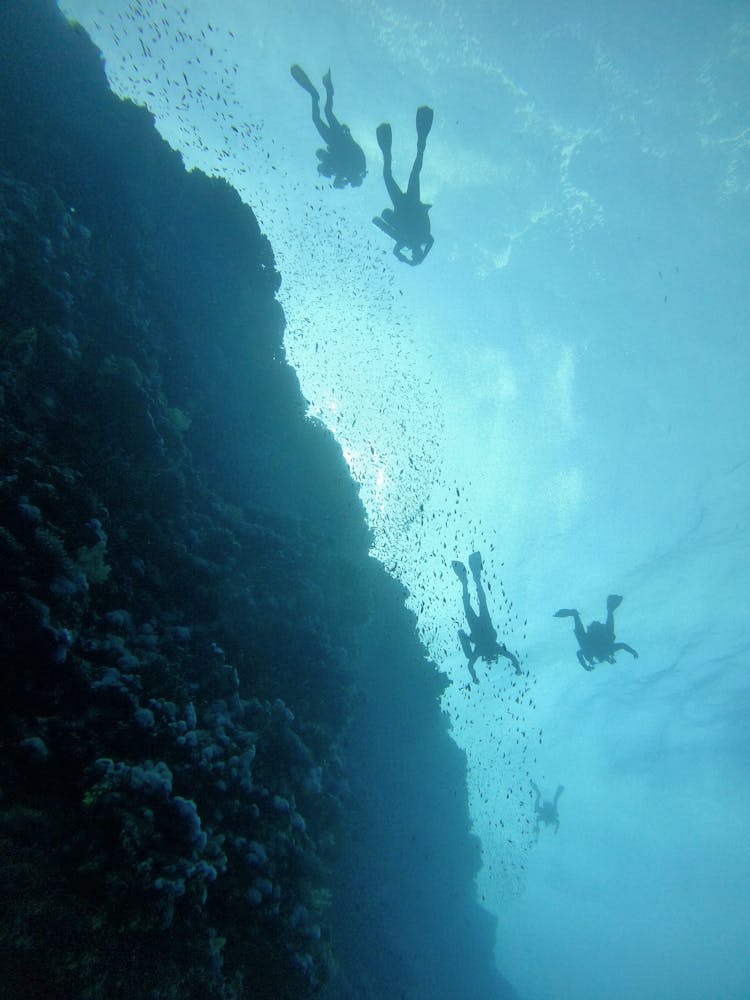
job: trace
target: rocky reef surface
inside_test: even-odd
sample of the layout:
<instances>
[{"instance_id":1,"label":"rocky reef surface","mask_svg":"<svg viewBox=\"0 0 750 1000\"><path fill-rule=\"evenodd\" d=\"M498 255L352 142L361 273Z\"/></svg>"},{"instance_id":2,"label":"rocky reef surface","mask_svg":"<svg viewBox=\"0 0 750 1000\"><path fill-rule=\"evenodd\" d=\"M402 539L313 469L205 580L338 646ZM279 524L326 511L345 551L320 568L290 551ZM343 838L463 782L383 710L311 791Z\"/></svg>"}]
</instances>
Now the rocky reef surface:
<instances>
[{"instance_id":1,"label":"rocky reef surface","mask_svg":"<svg viewBox=\"0 0 750 1000\"><path fill-rule=\"evenodd\" d=\"M161 140L147 111L116 98L108 88L99 54L81 29L68 24L50 0L7 0L0 9L0 735L0 996L115 998L493 997L511 995L493 965L494 921L475 904L473 882L480 854L469 830L464 762L438 706L445 680L420 647L402 589L368 553L371 540L357 492L335 441L309 418L294 372L286 362L274 256L251 211L227 184L193 171Z\"/></svg>"}]
</instances>

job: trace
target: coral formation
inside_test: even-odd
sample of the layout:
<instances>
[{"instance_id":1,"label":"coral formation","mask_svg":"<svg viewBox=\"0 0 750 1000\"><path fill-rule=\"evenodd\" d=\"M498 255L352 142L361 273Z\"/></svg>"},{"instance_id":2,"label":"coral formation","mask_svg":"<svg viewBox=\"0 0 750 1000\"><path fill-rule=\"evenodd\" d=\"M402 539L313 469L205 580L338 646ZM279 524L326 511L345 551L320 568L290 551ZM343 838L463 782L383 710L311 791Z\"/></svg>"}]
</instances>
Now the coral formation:
<instances>
[{"instance_id":1,"label":"coral formation","mask_svg":"<svg viewBox=\"0 0 750 1000\"><path fill-rule=\"evenodd\" d=\"M5 888L0 905L0 974L4 995L29 997L302 998L327 987L339 998L362 988L404 927L413 926L412 959L400 958L380 996L419 978L409 966L441 968L428 946L435 927L466 927L492 987L492 923L473 905L471 881L478 859L468 831L463 760L449 739L438 701L445 680L424 657L400 588L368 554L370 538L356 490L333 439L308 418L295 376L286 363L274 257L252 213L226 184L185 169L155 131L148 113L110 94L96 49L45 0L12 0L0 10L0 448L0 674L1 678L0 857ZM434 858L454 858L443 870L447 911L414 920L413 888L423 874L404 871L439 817L444 830ZM370 912L368 956L361 958L346 918L354 901ZM413 809L429 758L442 770L445 785L425 790L420 812Z\"/></svg>"}]
</instances>

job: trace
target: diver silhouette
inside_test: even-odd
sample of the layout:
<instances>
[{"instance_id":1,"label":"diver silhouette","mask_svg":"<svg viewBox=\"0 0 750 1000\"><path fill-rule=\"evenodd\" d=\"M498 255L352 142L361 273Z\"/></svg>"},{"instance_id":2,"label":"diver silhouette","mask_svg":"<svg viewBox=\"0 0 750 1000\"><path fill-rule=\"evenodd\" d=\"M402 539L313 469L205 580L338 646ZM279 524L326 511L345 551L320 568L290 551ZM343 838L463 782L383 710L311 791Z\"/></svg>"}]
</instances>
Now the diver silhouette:
<instances>
[{"instance_id":1,"label":"diver silhouette","mask_svg":"<svg viewBox=\"0 0 750 1000\"><path fill-rule=\"evenodd\" d=\"M607 598L607 618L605 624L595 620L585 630L578 611L574 609L561 609L554 613L554 617L574 617L574 633L580 647L576 654L581 666L588 671L593 670L596 664L605 661L612 663L616 662L614 654L622 649L638 659L638 653L626 643L615 642L614 621L613 611L622 603L622 596L610 594Z\"/></svg>"},{"instance_id":2,"label":"diver silhouette","mask_svg":"<svg viewBox=\"0 0 750 1000\"><path fill-rule=\"evenodd\" d=\"M433 109L423 105L416 112L417 152L411 172L406 193L402 192L392 176L392 132L390 124L382 123L376 130L377 140L383 156L383 175L387 191L394 207L384 209L380 215L373 218L372 222L395 242L393 252L399 261L415 267L424 260L434 243L430 228L429 212L431 205L420 202L420 175L427 138L433 122ZM411 251L411 258L404 253L404 247Z\"/></svg>"},{"instance_id":3,"label":"diver silhouette","mask_svg":"<svg viewBox=\"0 0 750 1000\"><path fill-rule=\"evenodd\" d=\"M321 175L329 178L333 177L333 187L342 188L349 184L354 187L360 186L367 172L365 155L362 149L354 140L348 127L337 120L332 110L334 89L332 84L330 68L323 78L323 83L326 93L326 101L324 107L326 122L320 116L320 94L302 68L295 64L289 69L293 78L312 97L312 119L320 135L327 144L326 149L318 149L316 154L320 162L317 169Z\"/></svg>"},{"instance_id":4,"label":"diver silhouette","mask_svg":"<svg viewBox=\"0 0 750 1000\"><path fill-rule=\"evenodd\" d=\"M484 590L481 581L482 561L480 552L474 552L469 557L469 564L476 588L479 611L478 615L472 607L468 589L467 570L461 561L453 561L451 565L462 586L462 595L464 611L470 631L468 636L462 628L458 633L460 643L468 661L468 667L474 682L480 683L473 667L479 657L488 663L495 663L500 656L507 658L514 667L517 674L522 673L518 659L504 644L497 641L497 633L492 624L489 614Z\"/></svg>"},{"instance_id":5,"label":"diver silhouette","mask_svg":"<svg viewBox=\"0 0 750 1000\"><path fill-rule=\"evenodd\" d=\"M557 833L559 829L559 818L557 804L560 796L564 790L563 785L558 785L553 801L546 800L542 802L540 790L532 780L530 785L535 793L535 801L534 805L535 813L535 835L538 840L541 822L548 826L554 825L554 832Z\"/></svg>"}]
</instances>

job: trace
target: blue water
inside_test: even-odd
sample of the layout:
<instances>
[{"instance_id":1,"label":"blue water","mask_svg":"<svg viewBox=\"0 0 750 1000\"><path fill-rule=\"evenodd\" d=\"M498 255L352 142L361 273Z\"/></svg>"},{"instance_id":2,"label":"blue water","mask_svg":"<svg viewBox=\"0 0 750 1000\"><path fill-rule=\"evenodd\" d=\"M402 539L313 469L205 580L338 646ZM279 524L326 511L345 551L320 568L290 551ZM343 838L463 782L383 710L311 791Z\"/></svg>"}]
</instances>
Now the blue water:
<instances>
[{"instance_id":1,"label":"blue water","mask_svg":"<svg viewBox=\"0 0 750 1000\"><path fill-rule=\"evenodd\" d=\"M750 7L740 3L609 4L374 2L191 3L66 0L62 8L82 22L103 50L114 88L150 106L162 132L190 164L227 177L253 207L277 254L288 326L285 344L315 416L334 430L362 490L376 535L376 552L407 584L429 651L454 681L445 702L470 763L472 813L485 853L477 890L498 918L497 964L526 1000L743 998L750 995L750 851L748 628L750 522L748 231L750 227ZM371 220L387 203L374 129L383 120L393 124L395 176L405 185L415 147L414 113L421 103L436 109L422 175L422 194L432 207L433 252L419 268L405 268ZM448 564L480 546L484 554L495 622L528 671L521 698L504 669L480 667L480 685L471 691L454 631L460 623L460 592ZM369 173L361 189L334 190L317 172L309 101L288 75L295 61L317 82L332 68L336 111L367 153ZM578 606L585 621L603 617L606 594L623 594L616 629L641 655L582 672L568 622L551 617L559 606ZM559 832L532 833L530 779L549 797L563 783Z\"/></svg>"}]
</instances>

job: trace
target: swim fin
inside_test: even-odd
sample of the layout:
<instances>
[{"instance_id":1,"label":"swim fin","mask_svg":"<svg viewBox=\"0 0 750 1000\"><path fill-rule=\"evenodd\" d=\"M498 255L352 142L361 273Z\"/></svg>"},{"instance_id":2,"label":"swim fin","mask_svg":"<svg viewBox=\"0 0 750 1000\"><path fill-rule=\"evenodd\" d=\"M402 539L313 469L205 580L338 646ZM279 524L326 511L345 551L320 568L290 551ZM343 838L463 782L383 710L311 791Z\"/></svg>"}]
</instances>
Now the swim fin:
<instances>
[{"instance_id":1,"label":"swim fin","mask_svg":"<svg viewBox=\"0 0 750 1000\"><path fill-rule=\"evenodd\" d=\"M461 582L464 583L467 581L467 577L466 568L462 562L456 560L452 561L451 565L454 572Z\"/></svg>"},{"instance_id":2,"label":"swim fin","mask_svg":"<svg viewBox=\"0 0 750 1000\"><path fill-rule=\"evenodd\" d=\"M619 595L609 595L607 598L607 611L614 611L622 602L623 598Z\"/></svg>"},{"instance_id":3,"label":"swim fin","mask_svg":"<svg viewBox=\"0 0 750 1000\"><path fill-rule=\"evenodd\" d=\"M384 156L384 157L391 157L392 135L392 131L390 123L381 123L376 130L376 135L378 144Z\"/></svg>"},{"instance_id":4,"label":"swim fin","mask_svg":"<svg viewBox=\"0 0 750 1000\"><path fill-rule=\"evenodd\" d=\"M553 617L574 617L576 612L572 609L561 609L554 613Z\"/></svg>"},{"instance_id":5,"label":"swim fin","mask_svg":"<svg viewBox=\"0 0 750 1000\"><path fill-rule=\"evenodd\" d=\"M307 75L299 65L295 64L290 67L291 74L295 81L315 99L319 100L319 93L312 83Z\"/></svg>"},{"instance_id":6,"label":"swim fin","mask_svg":"<svg viewBox=\"0 0 750 1000\"><path fill-rule=\"evenodd\" d=\"M385 218L375 216L372 220L373 223L390 238L394 240L398 239L397 234L393 227Z\"/></svg>"},{"instance_id":7,"label":"swim fin","mask_svg":"<svg viewBox=\"0 0 750 1000\"><path fill-rule=\"evenodd\" d=\"M482 558L480 552L471 553L468 559L469 565L473 575L476 579L481 573L483 568Z\"/></svg>"},{"instance_id":8,"label":"swim fin","mask_svg":"<svg viewBox=\"0 0 750 1000\"><path fill-rule=\"evenodd\" d=\"M418 143L424 143L432 127L434 112L429 106L422 106L417 109L416 116L416 124Z\"/></svg>"}]
</instances>

